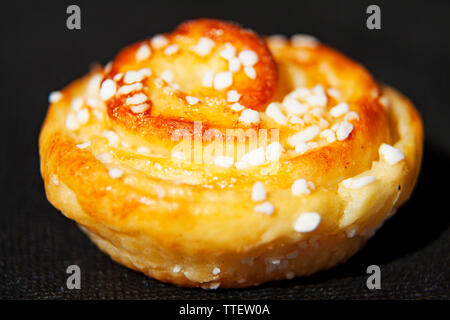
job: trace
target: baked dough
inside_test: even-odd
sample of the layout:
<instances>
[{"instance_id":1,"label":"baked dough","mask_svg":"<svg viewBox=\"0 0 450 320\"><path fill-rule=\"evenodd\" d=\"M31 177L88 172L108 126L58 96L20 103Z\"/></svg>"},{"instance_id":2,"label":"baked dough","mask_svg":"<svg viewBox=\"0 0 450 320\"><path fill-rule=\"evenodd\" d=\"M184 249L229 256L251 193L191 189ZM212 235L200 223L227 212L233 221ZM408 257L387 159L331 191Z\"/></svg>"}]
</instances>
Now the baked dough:
<instances>
[{"instance_id":1,"label":"baked dough","mask_svg":"<svg viewBox=\"0 0 450 320\"><path fill-rule=\"evenodd\" d=\"M290 39L280 36L264 38L235 24L216 20L201 19L184 23L171 33L155 36L125 48L105 67L96 67L87 75L50 96L50 106L39 139L42 175L48 200L67 217L75 221L97 246L119 263L157 279L183 286L209 288L247 287L268 281L309 275L346 260L359 250L389 216L409 198L418 175L422 155L423 129L420 117L409 100L392 88L378 84L362 66L310 36L296 35Z\"/></svg>"}]
</instances>

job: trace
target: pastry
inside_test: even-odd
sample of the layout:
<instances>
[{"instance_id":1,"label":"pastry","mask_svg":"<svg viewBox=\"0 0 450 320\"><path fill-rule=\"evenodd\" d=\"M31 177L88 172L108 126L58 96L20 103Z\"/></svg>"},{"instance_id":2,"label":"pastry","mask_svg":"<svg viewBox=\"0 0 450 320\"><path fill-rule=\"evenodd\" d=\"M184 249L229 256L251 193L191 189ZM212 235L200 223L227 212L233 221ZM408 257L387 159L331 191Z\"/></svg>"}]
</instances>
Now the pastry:
<instances>
[{"instance_id":1,"label":"pastry","mask_svg":"<svg viewBox=\"0 0 450 320\"><path fill-rule=\"evenodd\" d=\"M74 220L98 247L119 263L157 279L181 286L209 288L247 287L269 281L310 275L345 261L359 250L381 225L410 196L418 175L422 155L423 129L420 116L408 99L391 87L377 83L366 69L342 54L322 44L315 37L304 35L263 37L236 24L212 19L200 19L183 23L171 33L152 37L126 47L105 67L97 67L65 88L50 95L50 105L39 139L41 170L48 200L68 218Z\"/></svg>"}]
</instances>

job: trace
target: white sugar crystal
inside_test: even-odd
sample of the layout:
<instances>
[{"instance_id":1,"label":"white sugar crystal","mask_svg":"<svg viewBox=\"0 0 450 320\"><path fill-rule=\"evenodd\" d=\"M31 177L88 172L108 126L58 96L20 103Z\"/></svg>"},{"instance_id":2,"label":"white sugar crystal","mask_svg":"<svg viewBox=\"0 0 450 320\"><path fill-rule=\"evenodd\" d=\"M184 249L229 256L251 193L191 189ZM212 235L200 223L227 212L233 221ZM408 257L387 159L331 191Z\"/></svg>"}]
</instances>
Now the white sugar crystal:
<instances>
[{"instance_id":1,"label":"white sugar crystal","mask_svg":"<svg viewBox=\"0 0 450 320\"><path fill-rule=\"evenodd\" d=\"M157 49L159 49L167 45L168 43L168 41L166 37L162 35L156 35L152 38L151 42L152 46Z\"/></svg>"},{"instance_id":2,"label":"white sugar crystal","mask_svg":"<svg viewBox=\"0 0 450 320\"><path fill-rule=\"evenodd\" d=\"M319 225L321 220L321 216L318 213L314 212L303 212L297 219L294 225L294 230L298 232L310 232L315 230Z\"/></svg>"},{"instance_id":3,"label":"white sugar crystal","mask_svg":"<svg viewBox=\"0 0 450 320\"><path fill-rule=\"evenodd\" d=\"M375 181L377 179L373 176L363 176L365 177L355 178L350 178L342 181L343 186L350 189L358 189L367 185Z\"/></svg>"},{"instance_id":4,"label":"white sugar crystal","mask_svg":"<svg viewBox=\"0 0 450 320\"><path fill-rule=\"evenodd\" d=\"M255 182L252 188L252 190L251 197L252 201L256 202L265 200L267 196L266 191L263 184L260 182Z\"/></svg>"},{"instance_id":5,"label":"white sugar crystal","mask_svg":"<svg viewBox=\"0 0 450 320\"><path fill-rule=\"evenodd\" d=\"M291 115L293 116L289 116L289 123L294 124L299 124L303 126L304 124L304 120L299 117L295 115Z\"/></svg>"},{"instance_id":6,"label":"white sugar crystal","mask_svg":"<svg viewBox=\"0 0 450 320\"><path fill-rule=\"evenodd\" d=\"M344 120L347 121L355 120L359 120L359 116L357 112L352 111L348 113L344 116Z\"/></svg>"},{"instance_id":7,"label":"white sugar crystal","mask_svg":"<svg viewBox=\"0 0 450 320\"><path fill-rule=\"evenodd\" d=\"M205 37L202 37L198 42L193 48L193 49L198 55L203 57L209 54L215 45L215 42L209 38Z\"/></svg>"},{"instance_id":8,"label":"white sugar crystal","mask_svg":"<svg viewBox=\"0 0 450 320\"><path fill-rule=\"evenodd\" d=\"M91 144L91 142L89 141L79 144L77 144L76 147L80 149L84 149L90 146Z\"/></svg>"},{"instance_id":9,"label":"white sugar crystal","mask_svg":"<svg viewBox=\"0 0 450 320\"><path fill-rule=\"evenodd\" d=\"M324 112L325 114L325 109L322 107L316 107L311 110L310 111L311 114L319 118L319 117L323 116ZM326 119L322 119L320 120L324 120Z\"/></svg>"},{"instance_id":10,"label":"white sugar crystal","mask_svg":"<svg viewBox=\"0 0 450 320\"><path fill-rule=\"evenodd\" d=\"M240 52L238 57L239 57L240 62L246 67L251 67L255 65L258 61L258 56L254 51L250 50L244 50Z\"/></svg>"},{"instance_id":11,"label":"white sugar crystal","mask_svg":"<svg viewBox=\"0 0 450 320\"><path fill-rule=\"evenodd\" d=\"M253 124L258 124L260 121L260 116L258 112L254 110L250 109L244 109L246 110L242 111L240 118L239 116L239 121L243 123L248 125Z\"/></svg>"},{"instance_id":12,"label":"white sugar crystal","mask_svg":"<svg viewBox=\"0 0 450 320\"><path fill-rule=\"evenodd\" d=\"M77 112L81 110L84 104L84 100L85 99L77 97L79 98L74 98L71 102L70 106L72 110Z\"/></svg>"},{"instance_id":13,"label":"white sugar crystal","mask_svg":"<svg viewBox=\"0 0 450 320\"><path fill-rule=\"evenodd\" d=\"M404 159L405 157L404 153L400 150L390 145L386 144L383 143L379 148L379 152L381 156L385 161L391 165L393 165Z\"/></svg>"},{"instance_id":14,"label":"white sugar crystal","mask_svg":"<svg viewBox=\"0 0 450 320\"><path fill-rule=\"evenodd\" d=\"M233 157L225 156L216 156L214 159L214 164L221 167L228 168L232 166L234 162L234 158Z\"/></svg>"},{"instance_id":15,"label":"white sugar crystal","mask_svg":"<svg viewBox=\"0 0 450 320\"><path fill-rule=\"evenodd\" d=\"M109 144L114 145L118 144L119 140L119 138L117 134L113 131L109 130L104 130L102 134L105 138L107 138Z\"/></svg>"},{"instance_id":16,"label":"white sugar crystal","mask_svg":"<svg viewBox=\"0 0 450 320\"><path fill-rule=\"evenodd\" d=\"M110 169L109 172L110 177L116 179L116 178L120 178L123 174L123 171L122 170L117 168L112 168L114 169Z\"/></svg>"},{"instance_id":17,"label":"white sugar crystal","mask_svg":"<svg viewBox=\"0 0 450 320\"><path fill-rule=\"evenodd\" d=\"M276 122L282 125L286 125L287 123L287 119L280 109L278 103L273 102L271 103L270 103L266 109L266 114Z\"/></svg>"},{"instance_id":18,"label":"white sugar crystal","mask_svg":"<svg viewBox=\"0 0 450 320\"><path fill-rule=\"evenodd\" d=\"M226 43L224 46L226 47L224 49L220 51L220 56L227 60L229 60L235 57L236 53L236 50L234 46L230 43Z\"/></svg>"},{"instance_id":19,"label":"white sugar crystal","mask_svg":"<svg viewBox=\"0 0 450 320\"><path fill-rule=\"evenodd\" d=\"M263 148L262 147L251 151L245 154L241 159L241 161L251 166L257 166L263 164L265 161L265 153Z\"/></svg>"},{"instance_id":20,"label":"white sugar crystal","mask_svg":"<svg viewBox=\"0 0 450 320\"><path fill-rule=\"evenodd\" d=\"M341 96L341 92L337 89L333 88L331 88L327 89L327 91L328 95L335 99L336 100L340 100L342 95Z\"/></svg>"},{"instance_id":21,"label":"white sugar crystal","mask_svg":"<svg viewBox=\"0 0 450 320\"><path fill-rule=\"evenodd\" d=\"M90 116L89 112L87 108L84 108L77 112L77 118L80 124L86 124L88 121L90 117Z\"/></svg>"},{"instance_id":22,"label":"white sugar crystal","mask_svg":"<svg viewBox=\"0 0 450 320\"><path fill-rule=\"evenodd\" d=\"M347 139L347 138L353 130L353 125L350 123L346 121L342 121L344 122L341 122L336 132L337 139L340 141Z\"/></svg>"},{"instance_id":23,"label":"white sugar crystal","mask_svg":"<svg viewBox=\"0 0 450 320\"><path fill-rule=\"evenodd\" d=\"M252 67L245 67L244 70L245 74L251 79L255 79L256 77L256 70Z\"/></svg>"},{"instance_id":24,"label":"white sugar crystal","mask_svg":"<svg viewBox=\"0 0 450 320\"><path fill-rule=\"evenodd\" d=\"M236 90L231 90L227 92L227 101L230 102L238 102L241 96Z\"/></svg>"},{"instance_id":25,"label":"white sugar crystal","mask_svg":"<svg viewBox=\"0 0 450 320\"><path fill-rule=\"evenodd\" d=\"M309 89L302 87L298 87L300 88L297 88L287 95L290 97L294 99L298 99L305 100L311 95L311 93Z\"/></svg>"},{"instance_id":26,"label":"white sugar crystal","mask_svg":"<svg viewBox=\"0 0 450 320\"><path fill-rule=\"evenodd\" d=\"M296 146L295 144L295 152L299 154L303 154L309 150L310 148L307 143L303 142L299 142Z\"/></svg>"},{"instance_id":27,"label":"white sugar crystal","mask_svg":"<svg viewBox=\"0 0 450 320\"><path fill-rule=\"evenodd\" d=\"M61 100L63 96L64 95L60 92L58 91L54 91L49 94L48 101L51 103L55 103Z\"/></svg>"},{"instance_id":28,"label":"white sugar crystal","mask_svg":"<svg viewBox=\"0 0 450 320\"><path fill-rule=\"evenodd\" d=\"M232 73L230 72L220 72L222 73L217 73L214 78L214 88L218 90L221 90L231 86L232 82L233 82Z\"/></svg>"},{"instance_id":29,"label":"white sugar crystal","mask_svg":"<svg viewBox=\"0 0 450 320\"><path fill-rule=\"evenodd\" d=\"M199 99L195 97L191 96L186 96L186 102L187 100L188 104L193 105L197 104L199 101Z\"/></svg>"},{"instance_id":30,"label":"white sugar crystal","mask_svg":"<svg viewBox=\"0 0 450 320\"><path fill-rule=\"evenodd\" d=\"M120 95L125 95L130 93L134 91L138 91L142 89L143 87L142 83L141 83L137 82L139 83L134 83L130 85L126 85L122 86L117 90L117 94Z\"/></svg>"},{"instance_id":31,"label":"white sugar crystal","mask_svg":"<svg viewBox=\"0 0 450 320\"><path fill-rule=\"evenodd\" d=\"M124 74L122 73L116 73L118 74L114 75L113 80L117 82L119 81L123 78Z\"/></svg>"},{"instance_id":32,"label":"white sugar crystal","mask_svg":"<svg viewBox=\"0 0 450 320\"><path fill-rule=\"evenodd\" d=\"M186 158L184 152L173 152L172 154L172 158L178 159L181 160L185 160Z\"/></svg>"},{"instance_id":33,"label":"white sugar crystal","mask_svg":"<svg viewBox=\"0 0 450 320\"><path fill-rule=\"evenodd\" d=\"M315 47L320 43L318 39L313 36L304 34L296 34L291 37L291 42L294 46L299 47Z\"/></svg>"},{"instance_id":34,"label":"white sugar crystal","mask_svg":"<svg viewBox=\"0 0 450 320\"><path fill-rule=\"evenodd\" d=\"M142 81L144 77L145 76L141 73L136 71L127 71L123 79L124 83L129 84Z\"/></svg>"},{"instance_id":35,"label":"white sugar crystal","mask_svg":"<svg viewBox=\"0 0 450 320\"><path fill-rule=\"evenodd\" d=\"M212 87L213 83L214 75L213 71L209 70L204 74L202 81L202 85L205 87Z\"/></svg>"},{"instance_id":36,"label":"white sugar crystal","mask_svg":"<svg viewBox=\"0 0 450 320\"><path fill-rule=\"evenodd\" d=\"M130 106L131 111L136 114L142 113L148 110L150 106L146 103L142 103L144 104L134 105Z\"/></svg>"},{"instance_id":37,"label":"white sugar crystal","mask_svg":"<svg viewBox=\"0 0 450 320\"><path fill-rule=\"evenodd\" d=\"M341 102L334 107L330 109L330 114L334 117L338 117L343 115L349 111L349 107L347 103L345 102Z\"/></svg>"},{"instance_id":38,"label":"white sugar crystal","mask_svg":"<svg viewBox=\"0 0 450 320\"><path fill-rule=\"evenodd\" d=\"M300 143L305 142L306 142L315 138L320 132L320 131L319 127L315 126L311 126L304 130L299 132L292 136L288 138L288 142L291 146L295 146Z\"/></svg>"},{"instance_id":39,"label":"white sugar crystal","mask_svg":"<svg viewBox=\"0 0 450 320\"><path fill-rule=\"evenodd\" d=\"M320 135L326 139L328 143L330 143L336 141L336 137L335 132L330 129L325 129L327 130L323 130Z\"/></svg>"},{"instance_id":40,"label":"white sugar crystal","mask_svg":"<svg viewBox=\"0 0 450 320\"><path fill-rule=\"evenodd\" d=\"M141 104L147 101L148 97L145 94L141 93L137 93L132 96L127 98L126 100L126 104L129 105L136 105Z\"/></svg>"},{"instance_id":41,"label":"white sugar crystal","mask_svg":"<svg viewBox=\"0 0 450 320\"><path fill-rule=\"evenodd\" d=\"M264 202L264 203L257 205L254 208L255 211L261 213L265 214L269 216L273 213L275 208L274 207L270 202Z\"/></svg>"},{"instance_id":42,"label":"white sugar crystal","mask_svg":"<svg viewBox=\"0 0 450 320\"><path fill-rule=\"evenodd\" d=\"M65 124L67 129L74 131L79 129L80 125L80 124L77 118L74 113L69 113L67 117L66 118Z\"/></svg>"},{"instance_id":43,"label":"white sugar crystal","mask_svg":"<svg viewBox=\"0 0 450 320\"><path fill-rule=\"evenodd\" d=\"M142 44L138 49L136 53L136 57L137 61L140 61L145 60L149 58L151 54L151 51L148 45L146 44Z\"/></svg>"},{"instance_id":44,"label":"white sugar crystal","mask_svg":"<svg viewBox=\"0 0 450 320\"><path fill-rule=\"evenodd\" d=\"M113 158L111 154L109 153L101 153L102 154L98 154L96 157L100 162L105 163L111 163Z\"/></svg>"},{"instance_id":45,"label":"white sugar crystal","mask_svg":"<svg viewBox=\"0 0 450 320\"><path fill-rule=\"evenodd\" d=\"M238 58L235 57L228 60L229 66L229 71L234 73L235 72L239 71L241 67L241 63Z\"/></svg>"},{"instance_id":46,"label":"white sugar crystal","mask_svg":"<svg viewBox=\"0 0 450 320\"><path fill-rule=\"evenodd\" d=\"M105 101L111 98L115 95L116 91L116 85L115 81L111 80L112 79L108 79L103 82L101 87L100 90L100 98Z\"/></svg>"},{"instance_id":47,"label":"white sugar crystal","mask_svg":"<svg viewBox=\"0 0 450 320\"><path fill-rule=\"evenodd\" d=\"M163 71L160 76L161 76L161 77L165 82L170 83L173 81L174 77L174 76L171 70L167 69Z\"/></svg>"},{"instance_id":48,"label":"white sugar crystal","mask_svg":"<svg viewBox=\"0 0 450 320\"><path fill-rule=\"evenodd\" d=\"M315 86L312 90L312 94L306 98L306 102L312 106L323 107L325 107L327 103L327 97L324 90L323 86L319 84Z\"/></svg>"},{"instance_id":49,"label":"white sugar crystal","mask_svg":"<svg viewBox=\"0 0 450 320\"><path fill-rule=\"evenodd\" d=\"M269 161L276 161L280 158L283 151L284 151L282 145L278 142L273 142L266 147L266 153L265 151L266 159Z\"/></svg>"},{"instance_id":50,"label":"white sugar crystal","mask_svg":"<svg viewBox=\"0 0 450 320\"><path fill-rule=\"evenodd\" d=\"M173 44L168 46L164 49L164 53L169 56L173 55L174 54L179 51L179 46L177 44Z\"/></svg>"},{"instance_id":51,"label":"white sugar crystal","mask_svg":"<svg viewBox=\"0 0 450 320\"><path fill-rule=\"evenodd\" d=\"M307 110L307 106L306 106L293 98L289 97L287 97L283 100L283 104L286 108L286 110L289 114L293 114L296 115L305 113Z\"/></svg>"},{"instance_id":52,"label":"white sugar crystal","mask_svg":"<svg viewBox=\"0 0 450 320\"><path fill-rule=\"evenodd\" d=\"M137 148L137 152L142 154L146 154L150 153L150 149L146 147L142 146Z\"/></svg>"},{"instance_id":53,"label":"white sugar crystal","mask_svg":"<svg viewBox=\"0 0 450 320\"><path fill-rule=\"evenodd\" d=\"M143 68L137 71L137 72L141 74L143 77L147 77L151 75L152 73L151 69L149 68Z\"/></svg>"},{"instance_id":54,"label":"white sugar crystal","mask_svg":"<svg viewBox=\"0 0 450 320\"><path fill-rule=\"evenodd\" d=\"M312 182L308 182L304 179L296 179L293 184L291 188L292 194L298 196L303 194L308 195L312 192L309 190L314 188L314 184Z\"/></svg>"},{"instance_id":55,"label":"white sugar crystal","mask_svg":"<svg viewBox=\"0 0 450 320\"><path fill-rule=\"evenodd\" d=\"M232 110L237 112L241 111L245 109L246 108L239 103L237 102L229 106Z\"/></svg>"}]
</instances>

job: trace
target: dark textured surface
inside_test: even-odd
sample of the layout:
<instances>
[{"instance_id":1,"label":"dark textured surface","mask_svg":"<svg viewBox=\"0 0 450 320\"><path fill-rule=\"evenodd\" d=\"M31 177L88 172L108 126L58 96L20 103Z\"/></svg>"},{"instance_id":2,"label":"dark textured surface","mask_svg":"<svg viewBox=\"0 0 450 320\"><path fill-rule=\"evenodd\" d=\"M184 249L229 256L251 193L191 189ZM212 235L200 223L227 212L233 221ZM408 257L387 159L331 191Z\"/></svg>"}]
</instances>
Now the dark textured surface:
<instances>
[{"instance_id":1,"label":"dark textured surface","mask_svg":"<svg viewBox=\"0 0 450 320\"><path fill-rule=\"evenodd\" d=\"M198 5L156 1L88 2L77 1L48 4L32 1L1 5L1 118L0 171L1 177L0 206L0 298L44 299L48 298L117 299L319 299L342 298L379 299L393 298L408 299L450 298L449 245L450 238L448 190L450 154L450 109L448 101L450 44L448 40L450 27L450 2L430 1L421 3L377 1L382 11L382 30L370 31L365 28L365 9L370 2L360 3L311 1L286 3L270 1L252 5L207 2ZM169 30L185 19L203 16L234 20L263 34L282 33L289 35L298 32L311 33L366 65L377 78L398 88L414 101L424 118L427 137L422 173L413 197L369 242L366 247L346 264L308 278L270 283L251 289L206 291L195 289L182 289L147 278L115 263L95 247L72 222L65 218L47 202L40 177L37 138L47 107L47 96L50 91L60 88L87 72L90 64L95 61L106 63L124 45L155 33ZM72 3L80 5L82 12L82 31L70 31L65 28L65 8ZM380 265L382 274L382 290L370 291L366 288L366 267L372 264ZM72 264L80 265L82 272L82 290L66 290L66 267Z\"/></svg>"}]
</instances>

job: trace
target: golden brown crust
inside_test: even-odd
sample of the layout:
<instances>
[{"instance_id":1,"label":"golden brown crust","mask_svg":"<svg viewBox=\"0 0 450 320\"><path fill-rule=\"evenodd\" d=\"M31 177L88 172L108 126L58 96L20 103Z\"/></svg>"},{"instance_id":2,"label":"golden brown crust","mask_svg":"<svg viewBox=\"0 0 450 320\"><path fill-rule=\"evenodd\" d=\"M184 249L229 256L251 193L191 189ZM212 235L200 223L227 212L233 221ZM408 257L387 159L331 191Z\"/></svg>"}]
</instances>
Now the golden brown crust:
<instances>
[{"instance_id":1,"label":"golden brown crust","mask_svg":"<svg viewBox=\"0 0 450 320\"><path fill-rule=\"evenodd\" d=\"M184 286L220 287L243 287L297 275L307 275L344 261L355 253L392 212L410 196L419 171L422 152L423 130L420 117L410 102L395 90L384 86L380 88L364 68L337 52L320 44L301 46L291 42L269 39L267 47L257 35L232 24L205 19L184 24L166 37L167 45L156 48L149 39L124 49L113 62L110 70L98 69L62 90L62 99L51 104L40 135L41 170L49 200L68 217L78 222L97 245L120 263L158 279ZM285 150L279 159L248 167L221 167L204 155L212 140L204 135L213 129L223 133L228 128L279 129L268 134L270 139L277 137ZM264 112L270 102L281 101L298 87L313 88L318 84L338 90L342 97L336 98L325 92L327 103L320 108L321 116L301 114L303 124L278 124ZM233 73L233 84L225 89L203 88L199 77L191 81L185 76L197 73L207 65L222 73L227 67L219 53L230 42L238 52L249 49L257 54L256 79L249 78L242 69ZM104 103L99 98L99 86L110 78L119 88L128 85L116 74L150 68L152 73L141 82L150 108L140 113L131 112L126 100L134 94L115 95ZM319 134L307 151L300 152L289 143L292 136L311 126L319 127L322 132L345 122L353 129L344 139L327 140ZM201 162L181 160L172 156L181 142L173 138L180 129L194 136L191 146L195 150L195 133L203 143ZM229 110L228 90L237 90L241 95L240 103L250 110L258 110L262 121L249 125L239 121L241 113ZM260 180L264 183L268 201L274 205L275 211L268 215L255 211L256 202L251 200L252 186ZM319 227L309 232L297 232L293 226L302 212L318 212L321 217ZM393 146L404 153L404 160L391 164L379 157L379 148L384 143ZM203 36L212 39L215 45L207 55L198 57L191 49ZM313 182L315 186L308 195L294 195L290 189L297 178ZM330 116L331 107L345 101L357 117ZM163 88L173 85L159 80L162 72L171 66L180 88L168 91ZM370 183L359 188L349 188L344 179L373 177ZM142 44L149 44L151 53L138 62L135 57ZM167 55L163 49L172 44L179 45L176 54ZM186 96L198 97L199 101L194 107L186 101ZM236 139L237 145L249 146L249 141ZM193 123L202 120L202 127L196 131ZM235 162L240 160L234 149L231 155ZM111 169L119 171L113 176Z\"/></svg>"}]
</instances>

